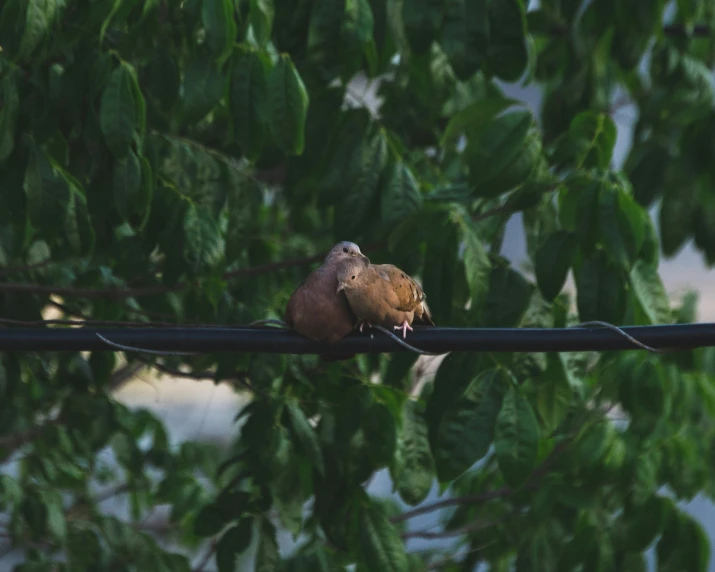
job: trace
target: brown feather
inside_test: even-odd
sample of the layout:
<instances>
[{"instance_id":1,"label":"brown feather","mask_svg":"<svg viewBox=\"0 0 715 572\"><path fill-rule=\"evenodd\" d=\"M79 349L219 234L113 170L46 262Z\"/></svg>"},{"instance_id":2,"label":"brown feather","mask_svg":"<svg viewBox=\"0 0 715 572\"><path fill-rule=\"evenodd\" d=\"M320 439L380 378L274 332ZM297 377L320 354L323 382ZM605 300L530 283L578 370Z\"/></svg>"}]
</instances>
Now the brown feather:
<instances>
[{"instance_id":1,"label":"brown feather","mask_svg":"<svg viewBox=\"0 0 715 572\"><path fill-rule=\"evenodd\" d=\"M390 264L359 266L350 261L341 263L337 273L338 281L345 285L344 290L351 309L359 319L390 328L401 324L406 320L410 325L416 319L421 323L434 325L424 304L426 297L422 289L416 281L395 266Z\"/></svg>"}]
</instances>

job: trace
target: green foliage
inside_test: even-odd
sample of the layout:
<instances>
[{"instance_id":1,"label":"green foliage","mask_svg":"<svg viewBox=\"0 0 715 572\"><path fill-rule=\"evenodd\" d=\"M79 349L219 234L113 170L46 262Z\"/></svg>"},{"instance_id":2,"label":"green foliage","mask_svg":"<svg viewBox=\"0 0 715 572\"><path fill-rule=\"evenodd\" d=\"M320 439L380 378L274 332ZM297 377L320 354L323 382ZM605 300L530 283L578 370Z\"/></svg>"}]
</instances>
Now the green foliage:
<instances>
[{"instance_id":1,"label":"green foliage","mask_svg":"<svg viewBox=\"0 0 715 572\"><path fill-rule=\"evenodd\" d=\"M393 262L422 282L435 323L449 327L566 327L589 319L642 325L695 322L694 297L673 310L658 272L660 253L670 257L691 240L709 263L715 262L714 92L715 38L688 31L715 25L713 2L583 2L503 0L187 0L4 0L0 13L0 319L35 322L51 307L67 319L235 325L282 315L289 295L310 270L303 260L323 253L337 240L356 240L374 262ZM453 353L443 358L432 381L414 354L368 355L330 364L313 356L247 355L126 356L126 365L109 352L7 353L0 356L0 542L26 554L15 570L190 570L209 550L220 572L238 570L252 554L256 570L472 570L479 562L494 570L645 570L643 552L654 545L660 570L706 570L711 548L700 526L676 505L701 493L715 499L715 350L703 348L660 355L624 353ZM160 420L143 410L129 410L112 397L124 373L141 364L182 375L229 382L248 399L227 451L191 442L173 444ZM637 120L623 170L615 167L616 127L613 117L623 103L633 103ZM524 225L528 263L517 269L500 256L507 224L517 213ZM539 111L503 93L503 82L537 85L545 97ZM368 496L365 484L386 468L403 505ZM171 553L145 518L159 505L169 506L167 529L182 553ZM407 538L457 540L455 545L407 554ZM441 529L420 530L415 517L448 504ZM121 495L129 508L129 517L111 516L105 501ZM301 539L291 553L277 547L282 529ZM359 81L368 78L378 97L368 109ZM426 501L434 484L458 501ZM616 425L608 411L621 411L627 422Z\"/></svg>"}]
</instances>

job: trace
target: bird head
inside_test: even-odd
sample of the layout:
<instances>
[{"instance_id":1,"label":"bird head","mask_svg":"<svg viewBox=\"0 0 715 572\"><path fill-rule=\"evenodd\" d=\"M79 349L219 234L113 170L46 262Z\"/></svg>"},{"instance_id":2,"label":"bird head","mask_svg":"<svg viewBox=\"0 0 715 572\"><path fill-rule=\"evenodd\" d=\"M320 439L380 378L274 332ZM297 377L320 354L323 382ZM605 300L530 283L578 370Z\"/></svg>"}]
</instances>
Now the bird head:
<instances>
[{"instance_id":1,"label":"bird head","mask_svg":"<svg viewBox=\"0 0 715 572\"><path fill-rule=\"evenodd\" d=\"M363 267L364 267L362 263L357 261L350 261L340 267L337 273L338 287L336 293L338 293L344 290L354 288L358 277Z\"/></svg>"},{"instance_id":2,"label":"bird head","mask_svg":"<svg viewBox=\"0 0 715 572\"><path fill-rule=\"evenodd\" d=\"M365 263L370 263L369 259L361 253L359 246L357 244L347 241L342 241L333 246L325 259L325 263L346 260L359 260Z\"/></svg>"}]
</instances>

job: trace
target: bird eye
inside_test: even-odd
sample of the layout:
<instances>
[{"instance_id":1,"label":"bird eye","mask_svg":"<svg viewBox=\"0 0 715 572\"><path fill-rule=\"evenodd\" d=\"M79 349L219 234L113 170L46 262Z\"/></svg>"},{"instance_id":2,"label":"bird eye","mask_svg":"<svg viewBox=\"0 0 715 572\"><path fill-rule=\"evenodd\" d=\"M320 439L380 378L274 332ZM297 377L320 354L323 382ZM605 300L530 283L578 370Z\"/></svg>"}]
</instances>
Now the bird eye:
<instances>
[{"instance_id":1,"label":"bird eye","mask_svg":"<svg viewBox=\"0 0 715 572\"><path fill-rule=\"evenodd\" d=\"M347 248L343 248L343 252L346 253L348 253L348 249Z\"/></svg>"},{"instance_id":2,"label":"bird eye","mask_svg":"<svg viewBox=\"0 0 715 572\"><path fill-rule=\"evenodd\" d=\"M352 279L354 280L355 279L355 275L352 275L351 278Z\"/></svg>"}]
</instances>

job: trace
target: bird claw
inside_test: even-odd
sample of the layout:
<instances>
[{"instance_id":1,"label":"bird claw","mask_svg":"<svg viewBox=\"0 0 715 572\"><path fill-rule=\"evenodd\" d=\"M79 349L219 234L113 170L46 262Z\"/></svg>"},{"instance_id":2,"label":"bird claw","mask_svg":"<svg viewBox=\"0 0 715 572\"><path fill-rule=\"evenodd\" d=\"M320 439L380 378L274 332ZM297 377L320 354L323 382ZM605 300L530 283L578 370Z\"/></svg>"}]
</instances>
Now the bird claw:
<instances>
[{"instance_id":1,"label":"bird claw","mask_svg":"<svg viewBox=\"0 0 715 572\"><path fill-rule=\"evenodd\" d=\"M371 328L372 328L372 324L368 321L362 321L359 326L359 330L362 334L363 330L363 327L366 325Z\"/></svg>"},{"instance_id":2,"label":"bird claw","mask_svg":"<svg viewBox=\"0 0 715 572\"><path fill-rule=\"evenodd\" d=\"M396 326L395 325L393 329L402 330L403 334L403 339L407 338L406 337L406 332L407 330L412 331L414 331L412 327L410 325L406 319L402 324Z\"/></svg>"}]
</instances>

